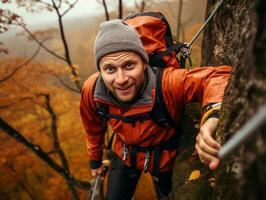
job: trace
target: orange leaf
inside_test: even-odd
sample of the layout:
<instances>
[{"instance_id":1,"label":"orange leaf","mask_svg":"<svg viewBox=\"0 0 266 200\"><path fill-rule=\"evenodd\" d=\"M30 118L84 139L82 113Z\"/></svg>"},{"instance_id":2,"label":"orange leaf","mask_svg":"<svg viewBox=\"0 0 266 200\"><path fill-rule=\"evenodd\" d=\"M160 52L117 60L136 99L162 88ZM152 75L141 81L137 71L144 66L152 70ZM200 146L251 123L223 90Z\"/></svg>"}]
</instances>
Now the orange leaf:
<instances>
[{"instance_id":1,"label":"orange leaf","mask_svg":"<svg viewBox=\"0 0 266 200\"><path fill-rule=\"evenodd\" d=\"M200 175L200 170L195 170L191 172L189 179L189 181L195 180L199 178L201 174Z\"/></svg>"}]
</instances>

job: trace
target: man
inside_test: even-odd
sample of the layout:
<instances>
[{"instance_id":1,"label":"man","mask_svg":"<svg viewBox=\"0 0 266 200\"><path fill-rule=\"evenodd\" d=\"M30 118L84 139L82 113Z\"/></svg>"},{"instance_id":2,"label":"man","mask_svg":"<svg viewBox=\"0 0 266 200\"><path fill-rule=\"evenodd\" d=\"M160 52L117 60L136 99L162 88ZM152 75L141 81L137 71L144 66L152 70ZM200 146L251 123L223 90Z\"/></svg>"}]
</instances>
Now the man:
<instances>
[{"instance_id":1,"label":"man","mask_svg":"<svg viewBox=\"0 0 266 200\"><path fill-rule=\"evenodd\" d=\"M134 193L136 185L142 171L150 172L154 178L155 187L158 198L168 196L171 190L172 184L171 178L174 161L177 154L176 146L172 145L176 139L176 133L174 127L164 127L155 122L149 114L153 109L156 93L158 85L156 81L157 74L148 64L148 56L135 29L129 26L123 20L113 20L101 24L94 46L95 55L98 72L88 78L83 87L80 108L81 117L87 134L87 145L92 176L102 174L102 168L101 164L104 145L104 136L108 123L116 133L113 145L114 156L112 160L109 173L106 199L131 199ZM231 69L228 65L218 67L203 67L191 70L182 69L166 68L163 72L160 88L168 111L174 121L179 122L185 104L196 100L200 102L204 111L202 125L196 141L196 149L202 162L208 165L211 169L215 170L220 162L216 155L221 145L212 138L218 124L217 107L222 100L224 91ZM104 108L105 112L98 112Z\"/></svg>"}]
</instances>

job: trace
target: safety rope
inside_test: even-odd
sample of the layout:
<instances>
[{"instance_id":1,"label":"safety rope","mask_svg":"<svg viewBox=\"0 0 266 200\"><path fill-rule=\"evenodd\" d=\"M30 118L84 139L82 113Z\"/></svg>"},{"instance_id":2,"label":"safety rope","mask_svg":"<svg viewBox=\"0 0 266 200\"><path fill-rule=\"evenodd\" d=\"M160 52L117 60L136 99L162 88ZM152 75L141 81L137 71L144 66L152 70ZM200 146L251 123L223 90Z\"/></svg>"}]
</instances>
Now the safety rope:
<instances>
[{"instance_id":1,"label":"safety rope","mask_svg":"<svg viewBox=\"0 0 266 200\"><path fill-rule=\"evenodd\" d=\"M190 56L192 49L192 45L202 32L206 26L208 24L215 14L220 7L224 0L219 0L221 1L217 2L214 9L207 19L196 34L194 36L189 43L183 43L185 44L184 47L181 48L181 59L180 57L181 66L185 66L187 58L189 60L190 66L192 66L192 62Z\"/></svg>"},{"instance_id":2,"label":"safety rope","mask_svg":"<svg viewBox=\"0 0 266 200\"><path fill-rule=\"evenodd\" d=\"M239 129L231 139L229 139L227 143L220 149L218 153L218 157L221 159L228 155L231 152L235 149L246 140L253 134L257 132L255 131L263 125L265 125L266 119L266 103L265 105L261 106L256 114L248 121L243 125L241 129Z\"/></svg>"}]
</instances>

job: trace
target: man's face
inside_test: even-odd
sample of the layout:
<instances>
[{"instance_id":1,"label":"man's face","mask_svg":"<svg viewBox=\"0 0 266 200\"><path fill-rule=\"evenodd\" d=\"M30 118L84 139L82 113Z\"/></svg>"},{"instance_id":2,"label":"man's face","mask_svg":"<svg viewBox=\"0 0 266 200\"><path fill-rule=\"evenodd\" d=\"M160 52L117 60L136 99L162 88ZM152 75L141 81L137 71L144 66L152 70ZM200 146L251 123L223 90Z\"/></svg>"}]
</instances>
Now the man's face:
<instances>
[{"instance_id":1,"label":"man's face","mask_svg":"<svg viewBox=\"0 0 266 200\"><path fill-rule=\"evenodd\" d=\"M122 102L127 102L133 100L136 95L144 82L145 75L145 71L148 66L144 63L139 55L133 52L124 51L120 52L109 54L101 58L99 65L101 74L104 82L107 88L113 93L116 98Z\"/></svg>"}]
</instances>

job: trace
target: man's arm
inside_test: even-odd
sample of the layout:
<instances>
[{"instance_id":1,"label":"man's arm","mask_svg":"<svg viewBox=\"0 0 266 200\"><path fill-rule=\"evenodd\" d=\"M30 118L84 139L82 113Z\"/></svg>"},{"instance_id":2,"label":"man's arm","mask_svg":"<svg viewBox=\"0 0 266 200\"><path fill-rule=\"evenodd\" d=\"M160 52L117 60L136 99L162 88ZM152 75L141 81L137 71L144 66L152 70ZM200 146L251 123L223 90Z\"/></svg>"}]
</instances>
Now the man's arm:
<instances>
[{"instance_id":1,"label":"man's arm","mask_svg":"<svg viewBox=\"0 0 266 200\"><path fill-rule=\"evenodd\" d=\"M203 114L200 132L197 138L196 145L196 149L202 162L208 164L211 169L216 169L219 163L219 159L217 157L217 153L221 145L213 137L218 123L220 102L222 102L224 91L231 73L231 66L221 66L219 67L202 67L189 70L165 70L166 72L164 75L166 80L163 84L163 89L165 90L164 97L168 105L176 105L177 112L172 112L172 117L175 117L175 113L180 113L180 111L185 104L198 101L202 106L202 114Z\"/></svg>"},{"instance_id":2,"label":"man's arm","mask_svg":"<svg viewBox=\"0 0 266 200\"><path fill-rule=\"evenodd\" d=\"M106 130L107 127L101 116L97 113L96 107L93 98L93 85L95 80L95 76L93 79L91 78L86 81L83 87L81 95L80 106L80 114L86 134L87 144L87 150L89 158L89 165L92 170L91 169L92 176L97 175L101 173L102 171L102 159L104 143L104 137Z\"/></svg>"}]
</instances>

